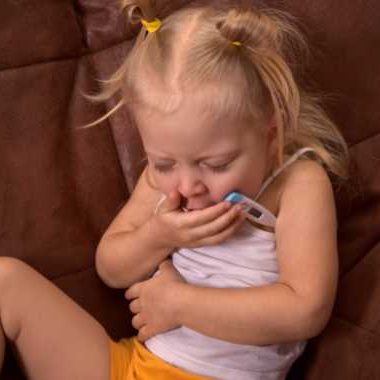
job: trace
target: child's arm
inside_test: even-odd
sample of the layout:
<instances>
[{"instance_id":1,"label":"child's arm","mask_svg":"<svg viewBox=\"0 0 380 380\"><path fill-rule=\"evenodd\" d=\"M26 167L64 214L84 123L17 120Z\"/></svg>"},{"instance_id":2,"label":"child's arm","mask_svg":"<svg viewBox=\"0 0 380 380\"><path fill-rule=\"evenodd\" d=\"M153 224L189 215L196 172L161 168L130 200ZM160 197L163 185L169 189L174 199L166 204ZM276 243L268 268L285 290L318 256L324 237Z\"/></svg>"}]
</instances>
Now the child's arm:
<instances>
[{"instance_id":1,"label":"child's arm","mask_svg":"<svg viewBox=\"0 0 380 380\"><path fill-rule=\"evenodd\" d=\"M280 278L278 282L267 286L238 289L203 288L189 285L179 281L173 282L171 287L166 286L161 299L160 307L171 309L172 325L183 325L210 336L238 343L264 345L310 338L319 333L326 323L331 313L336 291L338 269L336 235L336 220L333 194L330 182L325 172L316 163L305 162L298 165L301 170L293 170L294 174L289 176L281 200L276 229L277 250L280 270ZM143 339L153 334L149 329L148 318L143 309L137 323L145 324ZM134 298L141 288L132 288L127 292L128 298ZM135 307L144 303L140 301Z\"/></svg>"},{"instance_id":2,"label":"child's arm","mask_svg":"<svg viewBox=\"0 0 380 380\"><path fill-rule=\"evenodd\" d=\"M133 193L127 202L109 226L98 245L96 255L96 268L99 275L106 284L112 287L119 288L127 287L139 280L146 278L152 273L159 263L167 257L171 252L171 248L159 245L159 241L152 232L149 221L154 213L154 210L160 198L161 194L151 186L147 178L148 172L146 168L140 177Z\"/></svg>"},{"instance_id":3,"label":"child's arm","mask_svg":"<svg viewBox=\"0 0 380 380\"><path fill-rule=\"evenodd\" d=\"M180 209L180 194L174 191L163 203L157 216L154 211L162 195L151 185L151 181L147 179L148 173L147 168L141 176L135 189L129 200L106 231L98 246L96 256L96 267L99 275L105 283L112 287L125 288L150 276L164 259L169 256L175 247L194 246L216 244L228 238L238 227L242 219L241 217L239 222L239 207L223 202L202 210L186 213Z\"/></svg>"},{"instance_id":4,"label":"child's arm","mask_svg":"<svg viewBox=\"0 0 380 380\"><path fill-rule=\"evenodd\" d=\"M338 271L336 232L336 219L333 193L330 182L325 172L313 162L304 162L299 165L300 170L294 170L282 195L276 230L277 249L281 279L275 284L256 288L238 289L205 289L194 287L184 287L179 299L180 323L205 334L235 342L257 344L263 345L309 338L319 333L326 323L331 313L336 291Z\"/></svg>"}]
</instances>

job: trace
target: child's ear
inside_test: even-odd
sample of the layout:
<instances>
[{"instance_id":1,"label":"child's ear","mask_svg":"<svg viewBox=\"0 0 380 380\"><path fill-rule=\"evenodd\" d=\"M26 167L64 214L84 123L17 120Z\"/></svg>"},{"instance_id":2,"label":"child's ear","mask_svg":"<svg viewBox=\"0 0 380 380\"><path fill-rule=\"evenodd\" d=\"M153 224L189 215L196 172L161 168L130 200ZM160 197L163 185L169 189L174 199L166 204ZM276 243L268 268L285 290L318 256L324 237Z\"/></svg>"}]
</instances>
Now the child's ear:
<instances>
[{"instance_id":1,"label":"child's ear","mask_svg":"<svg viewBox=\"0 0 380 380\"><path fill-rule=\"evenodd\" d=\"M276 123L274 119L272 119L267 127L267 142L268 150L270 154L272 157L276 155L277 155L278 149L278 142L279 144L278 137L278 128Z\"/></svg>"}]
</instances>

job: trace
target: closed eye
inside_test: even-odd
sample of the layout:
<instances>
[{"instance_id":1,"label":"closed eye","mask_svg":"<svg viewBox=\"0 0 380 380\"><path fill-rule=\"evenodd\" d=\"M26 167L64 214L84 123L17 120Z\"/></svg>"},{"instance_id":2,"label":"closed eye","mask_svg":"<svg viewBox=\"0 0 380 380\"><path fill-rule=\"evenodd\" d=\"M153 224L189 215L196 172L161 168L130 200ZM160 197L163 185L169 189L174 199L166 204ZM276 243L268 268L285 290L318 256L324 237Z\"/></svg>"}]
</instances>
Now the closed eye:
<instances>
[{"instance_id":1,"label":"closed eye","mask_svg":"<svg viewBox=\"0 0 380 380\"><path fill-rule=\"evenodd\" d=\"M154 165L154 169L159 172L163 173L167 173L171 171L173 168L173 166L171 165Z\"/></svg>"},{"instance_id":2,"label":"closed eye","mask_svg":"<svg viewBox=\"0 0 380 380\"><path fill-rule=\"evenodd\" d=\"M223 164L217 165L213 165L207 164L207 168L214 172L222 172L228 169L230 165L231 162L228 162Z\"/></svg>"}]
</instances>

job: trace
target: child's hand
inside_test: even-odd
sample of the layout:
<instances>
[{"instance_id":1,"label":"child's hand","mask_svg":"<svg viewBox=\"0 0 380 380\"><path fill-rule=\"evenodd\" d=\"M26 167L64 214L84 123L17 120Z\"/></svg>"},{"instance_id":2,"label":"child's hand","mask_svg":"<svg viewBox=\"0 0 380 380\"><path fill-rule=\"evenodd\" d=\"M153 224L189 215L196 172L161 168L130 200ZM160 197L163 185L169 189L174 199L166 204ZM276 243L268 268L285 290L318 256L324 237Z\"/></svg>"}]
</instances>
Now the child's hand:
<instances>
[{"instance_id":1,"label":"child's hand","mask_svg":"<svg viewBox=\"0 0 380 380\"><path fill-rule=\"evenodd\" d=\"M226 240L233 235L244 219L241 206L237 204L233 205L227 202L222 202L204 209L185 212L180 209L180 204L181 198L179 193L176 191L169 194L160 207L157 215L153 216L154 224L153 230L157 237L157 241L161 242L166 247L185 247L189 248L210 245L218 244Z\"/></svg>"},{"instance_id":2,"label":"child's hand","mask_svg":"<svg viewBox=\"0 0 380 380\"><path fill-rule=\"evenodd\" d=\"M149 280L137 283L130 287L125 293L126 299L131 300L130 309L135 315L132 320L132 325L139 331L137 338L142 342L160 333L179 327L179 323L176 319L177 314L175 308L177 304L177 297L181 297L181 292L178 285L185 285L185 281L175 268L170 260L166 260L159 265L159 273Z\"/></svg>"}]
</instances>

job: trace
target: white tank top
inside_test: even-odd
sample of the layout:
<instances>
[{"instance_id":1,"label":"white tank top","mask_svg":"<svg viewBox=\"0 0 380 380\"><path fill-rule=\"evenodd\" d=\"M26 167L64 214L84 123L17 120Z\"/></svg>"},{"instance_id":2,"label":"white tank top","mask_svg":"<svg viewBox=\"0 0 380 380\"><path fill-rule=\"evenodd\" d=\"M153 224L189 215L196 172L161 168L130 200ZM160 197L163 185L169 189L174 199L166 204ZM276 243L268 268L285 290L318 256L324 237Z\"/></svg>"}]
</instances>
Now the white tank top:
<instances>
[{"instance_id":1,"label":"white tank top","mask_svg":"<svg viewBox=\"0 0 380 380\"><path fill-rule=\"evenodd\" d=\"M297 342L286 344L259 346L238 344L232 343L207 336L185 327L175 329L155 336L145 342L147 348L156 355L171 364L192 373L217 379L236 380L275 380L284 379L291 365L302 352L305 346L306 342ZM206 246L193 249L181 248L174 252L172 258L174 265L188 283L206 287L227 288L234 288L260 286L276 282L279 277L275 237L274 233L263 230L253 226L246 221L234 236L222 244L213 246ZM267 187L283 170L305 153L313 150L309 148L303 148L292 156L265 181L255 199L259 197ZM275 216L268 210L260 206L275 222Z\"/></svg>"}]
</instances>

